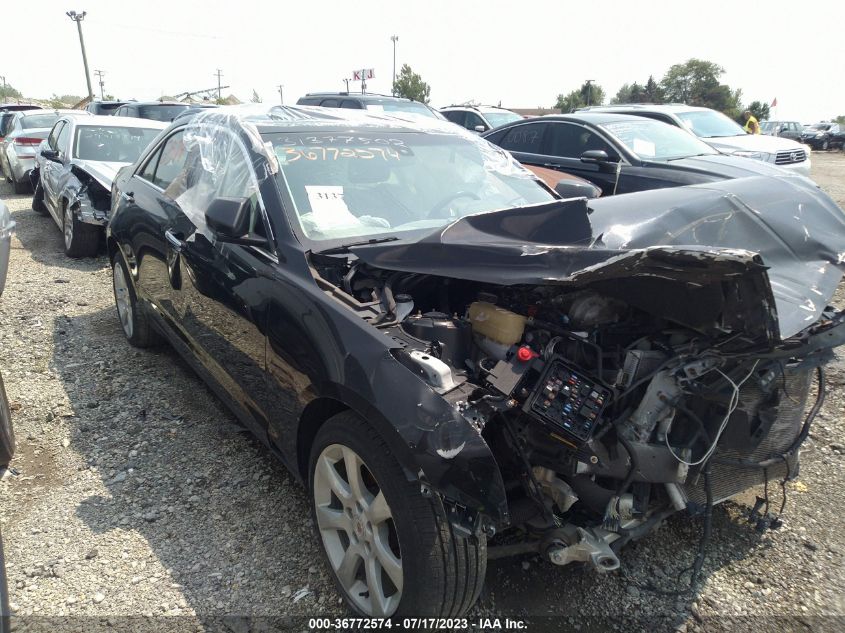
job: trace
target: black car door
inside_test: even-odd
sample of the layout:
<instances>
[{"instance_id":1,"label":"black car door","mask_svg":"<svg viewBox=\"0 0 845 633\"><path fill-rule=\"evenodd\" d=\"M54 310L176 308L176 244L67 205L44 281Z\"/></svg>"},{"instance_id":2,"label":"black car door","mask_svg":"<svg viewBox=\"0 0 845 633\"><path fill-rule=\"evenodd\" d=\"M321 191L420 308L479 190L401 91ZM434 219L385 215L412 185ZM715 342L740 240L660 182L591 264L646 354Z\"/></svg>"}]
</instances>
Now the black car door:
<instances>
[{"instance_id":1,"label":"black car door","mask_svg":"<svg viewBox=\"0 0 845 633\"><path fill-rule=\"evenodd\" d=\"M162 325L171 333L175 327L175 305L174 278L178 273L178 267L164 233L179 221L180 211L174 198L180 186L177 179L184 170L187 156L183 141L183 131L179 130L167 137L146 158L121 190L119 199L114 203L120 210L122 225L131 229L125 231L124 239L136 264L138 277L137 281L138 289L154 308L154 313L162 319Z\"/></svg>"},{"instance_id":2,"label":"black car door","mask_svg":"<svg viewBox=\"0 0 845 633\"><path fill-rule=\"evenodd\" d=\"M196 145L190 149L184 190L175 199L178 211L165 232L170 258L178 261L178 274L171 278L176 294L175 312L180 332L192 356L197 360L208 377L222 389L241 419L261 438L266 432L267 416L262 405L266 397L265 350L265 298L261 289L276 260L269 242L263 248L220 242L205 222L205 213L216 198L239 199L249 206L249 233L255 236L270 236L255 175L245 147L232 132L220 129L209 133L213 138L214 150L210 156L197 155L204 149Z\"/></svg>"}]
</instances>

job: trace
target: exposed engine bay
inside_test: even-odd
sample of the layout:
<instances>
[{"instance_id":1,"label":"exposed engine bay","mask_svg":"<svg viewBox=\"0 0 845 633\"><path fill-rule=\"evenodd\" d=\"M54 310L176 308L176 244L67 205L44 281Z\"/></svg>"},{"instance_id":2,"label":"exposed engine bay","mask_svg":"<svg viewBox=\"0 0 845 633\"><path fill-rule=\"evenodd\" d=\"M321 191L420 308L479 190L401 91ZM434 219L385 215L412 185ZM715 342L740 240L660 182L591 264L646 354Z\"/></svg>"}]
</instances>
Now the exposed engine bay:
<instances>
[{"instance_id":1,"label":"exposed engine bay","mask_svg":"<svg viewBox=\"0 0 845 633\"><path fill-rule=\"evenodd\" d=\"M824 364L832 353L815 339L839 325L843 318L830 309L808 330L775 345L762 311L739 319L738 289L744 281L697 288L713 311L669 304L683 300L681 293L657 300L650 276L572 285L498 285L418 273L389 271L344 258L312 255L313 276L324 291L356 312L401 347L394 356L455 407L492 448L507 489L510 524L497 528L519 535L515 542L489 549L492 557L536 551L558 565L584 561L602 572L619 568L618 549L656 528L668 515L680 511L708 516L713 505L757 484L784 482L798 475L798 451L824 398ZM752 513L760 529L780 525L779 512L766 501Z\"/></svg>"}]
</instances>

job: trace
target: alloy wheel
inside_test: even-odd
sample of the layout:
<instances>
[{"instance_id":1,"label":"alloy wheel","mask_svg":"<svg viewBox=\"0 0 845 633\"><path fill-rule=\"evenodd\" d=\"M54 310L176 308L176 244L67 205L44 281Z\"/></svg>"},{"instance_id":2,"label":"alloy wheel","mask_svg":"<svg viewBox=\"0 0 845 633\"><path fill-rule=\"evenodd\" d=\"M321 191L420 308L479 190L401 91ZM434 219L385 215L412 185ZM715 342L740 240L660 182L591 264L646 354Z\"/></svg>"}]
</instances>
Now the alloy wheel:
<instances>
[{"instance_id":1,"label":"alloy wheel","mask_svg":"<svg viewBox=\"0 0 845 633\"><path fill-rule=\"evenodd\" d=\"M134 327L132 307L130 292L127 280L122 266L116 262L113 268L113 283L115 300L120 321L126 337L131 339L134 331Z\"/></svg>"},{"instance_id":2,"label":"alloy wheel","mask_svg":"<svg viewBox=\"0 0 845 633\"><path fill-rule=\"evenodd\" d=\"M316 463L313 481L315 512L324 547L331 565L340 583L355 606L369 616L386 617L395 613L401 599L403 584L403 569L397 534L391 509L381 487L368 467L354 450L340 444L331 444L322 451Z\"/></svg>"}]
</instances>

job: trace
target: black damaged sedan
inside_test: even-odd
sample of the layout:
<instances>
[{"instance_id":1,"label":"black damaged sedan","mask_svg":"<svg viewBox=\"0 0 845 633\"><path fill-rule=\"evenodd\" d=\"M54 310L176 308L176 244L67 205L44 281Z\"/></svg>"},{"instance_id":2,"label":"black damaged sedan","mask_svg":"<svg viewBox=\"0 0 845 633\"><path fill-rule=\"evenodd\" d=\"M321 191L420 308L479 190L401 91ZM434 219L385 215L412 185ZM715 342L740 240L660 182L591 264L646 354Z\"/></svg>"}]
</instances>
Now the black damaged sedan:
<instances>
[{"instance_id":1,"label":"black damaged sedan","mask_svg":"<svg viewBox=\"0 0 845 633\"><path fill-rule=\"evenodd\" d=\"M798 475L799 449L825 396L824 365L845 337L842 315L826 305L843 274L845 224L841 210L807 179L758 177L591 200L561 199L504 152L469 132L439 121L302 107L259 109L249 107L206 112L171 125L134 165L123 169L116 179L108 238L118 316L129 343L143 348L165 340L176 348L234 412L307 486L316 530L340 592L356 613L372 616L465 614L480 594L488 558L536 551L552 564L583 563L600 572L619 568L619 549L649 533L676 511L710 520L712 505L766 480L783 481ZM778 515L760 514L760 525L777 525Z\"/></svg>"}]
</instances>

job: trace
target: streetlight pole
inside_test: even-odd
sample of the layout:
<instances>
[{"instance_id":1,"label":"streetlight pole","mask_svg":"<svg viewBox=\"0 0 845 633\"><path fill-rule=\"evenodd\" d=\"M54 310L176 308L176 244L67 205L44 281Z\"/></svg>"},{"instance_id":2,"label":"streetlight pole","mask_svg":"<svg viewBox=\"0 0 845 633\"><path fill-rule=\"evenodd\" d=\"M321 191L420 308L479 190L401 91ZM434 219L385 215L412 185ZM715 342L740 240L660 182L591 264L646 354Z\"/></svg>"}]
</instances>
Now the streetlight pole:
<instances>
[{"instance_id":1,"label":"streetlight pole","mask_svg":"<svg viewBox=\"0 0 845 633\"><path fill-rule=\"evenodd\" d=\"M591 104L591 96L592 90L591 85L594 80L590 79L589 79L585 81L587 88L586 105L589 107Z\"/></svg>"},{"instance_id":2,"label":"streetlight pole","mask_svg":"<svg viewBox=\"0 0 845 633\"><path fill-rule=\"evenodd\" d=\"M344 81L346 85L346 92L349 93L349 83L350 79L346 78L342 79L342 81Z\"/></svg>"},{"instance_id":3,"label":"streetlight pole","mask_svg":"<svg viewBox=\"0 0 845 633\"><path fill-rule=\"evenodd\" d=\"M283 92L283 85L277 85L278 88L280 96L281 105L284 105Z\"/></svg>"},{"instance_id":4,"label":"streetlight pole","mask_svg":"<svg viewBox=\"0 0 845 633\"><path fill-rule=\"evenodd\" d=\"M84 40L82 32L81 23L87 14L87 12L78 13L74 11L69 11L65 13L72 21L76 22L81 48L86 78L89 101L93 100L93 92L91 84L90 76L85 47Z\"/></svg>"},{"instance_id":5,"label":"streetlight pole","mask_svg":"<svg viewBox=\"0 0 845 633\"><path fill-rule=\"evenodd\" d=\"M104 84L103 77L106 72L99 70L95 70L94 73L98 76L99 84L101 95L101 100L104 100Z\"/></svg>"},{"instance_id":6,"label":"streetlight pole","mask_svg":"<svg viewBox=\"0 0 845 633\"><path fill-rule=\"evenodd\" d=\"M396 81L396 44L399 39L397 35L392 35L390 38L393 44L393 82L392 86L391 93L395 95L395 91L393 87Z\"/></svg>"}]
</instances>

